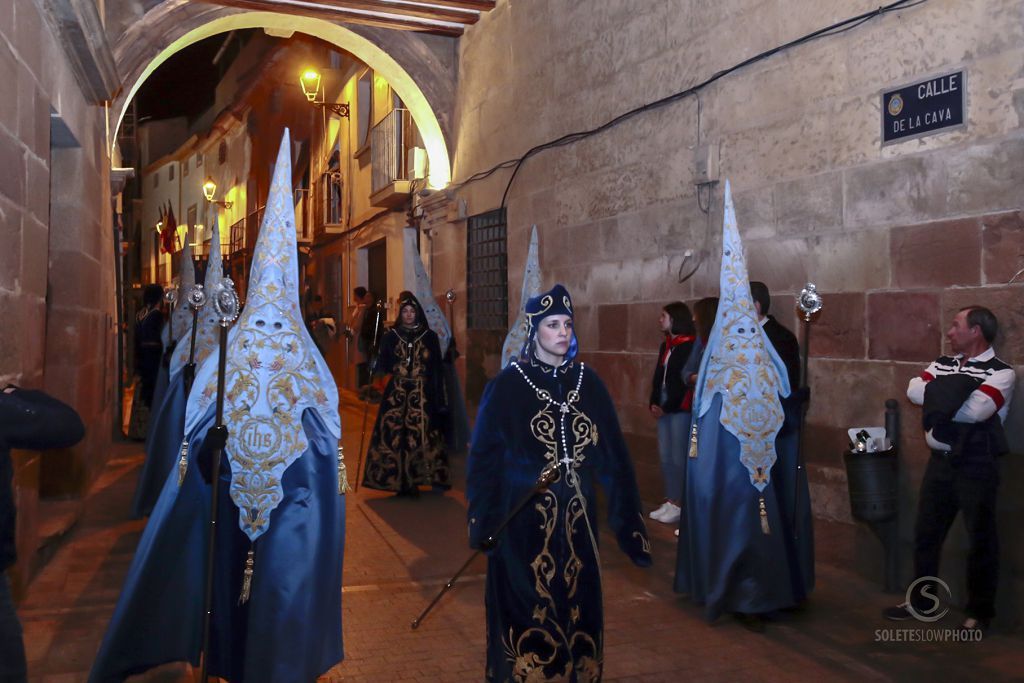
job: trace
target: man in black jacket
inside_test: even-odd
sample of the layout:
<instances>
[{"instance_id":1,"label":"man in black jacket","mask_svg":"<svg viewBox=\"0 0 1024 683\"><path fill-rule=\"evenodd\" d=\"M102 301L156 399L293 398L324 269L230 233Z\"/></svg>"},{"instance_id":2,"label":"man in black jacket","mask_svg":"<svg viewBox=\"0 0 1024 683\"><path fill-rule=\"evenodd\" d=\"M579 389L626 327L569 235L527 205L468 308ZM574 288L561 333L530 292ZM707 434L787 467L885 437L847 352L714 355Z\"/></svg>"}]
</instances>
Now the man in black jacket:
<instances>
[{"instance_id":1,"label":"man in black jacket","mask_svg":"<svg viewBox=\"0 0 1024 683\"><path fill-rule=\"evenodd\" d=\"M771 300L770 291L764 283L759 281L751 281L750 285L751 293L759 320L769 340L786 367L791 389L791 396L798 389L800 377L800 353L799 344L795 335L776 320L774 316L769 315Z\"/></svg>"},{"instance_id":2,"label":"man in black jacket","mask_svg":"<svg viewBox=\"0 0 1024 683\"><path fill-rule=\"evenodd\" d=\"M0 683L25 681L27 674L21 627L15 611L8 581L3 572L15 562L15 511L13 491L13 469L10 448L39 449L68 447L78 442L84 434L84 427L77 413L67 405L41 392L22 389L9 385L0 392Z\"/></svg>"}]
</instances>

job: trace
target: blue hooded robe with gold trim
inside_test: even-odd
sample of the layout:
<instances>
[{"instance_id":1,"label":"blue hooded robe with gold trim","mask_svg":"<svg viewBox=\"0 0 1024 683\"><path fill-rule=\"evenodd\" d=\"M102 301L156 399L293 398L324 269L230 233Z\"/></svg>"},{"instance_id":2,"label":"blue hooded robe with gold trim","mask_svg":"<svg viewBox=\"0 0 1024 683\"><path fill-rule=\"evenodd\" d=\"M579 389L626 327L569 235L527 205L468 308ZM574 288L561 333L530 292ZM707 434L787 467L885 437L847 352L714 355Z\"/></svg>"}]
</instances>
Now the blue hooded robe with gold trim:
<instances>
[{"instance_id":1,"label":"blue hooded robe with gold trim","mask_svg":"<svg viewBox=\"0 0 1024 683\"><path fill-rule=\"evenodd\" d=\"M762 614L799 604L813 588L813 554L810 508L805 475L797 479L795 413L784 411L782 399L791 393L786 368L758 323L748 282L746 264L727 181L723 231L723 251L718 312L698 374L679 537L675 589L705 607L705 616L710 622L724 612ZM803 486L800 515L793 515L794 487ZM793 524L800 524L800 532L794 540Z\"/></svg>"},{"instance_id":2,"label":"blue hooded robe with gold trim","mask_svg":"<svg viewBox=\"0 0 1024 683\"><path fill-rule=\"evenodd\" d=\"M286 130L280 146L271 191L254 253L247 305L228 336L225 411L229 434L221 468L209 660L209 674L239 683L308 683L342 660L341 595L345 508L338 481L340 424L336 386L301 319L288 135ZM173 471L167 480L137 549L120 598L90 675L90 682L117 681L160 664L177 661L199 663L205 564L211 492L198 462L208 430L214 423L218 357L212 353L198 370L186 411L185 432L188 443L183 480ZM243 590L248 558L253 560L250 586Z\"/></svg>"}]
</instances>

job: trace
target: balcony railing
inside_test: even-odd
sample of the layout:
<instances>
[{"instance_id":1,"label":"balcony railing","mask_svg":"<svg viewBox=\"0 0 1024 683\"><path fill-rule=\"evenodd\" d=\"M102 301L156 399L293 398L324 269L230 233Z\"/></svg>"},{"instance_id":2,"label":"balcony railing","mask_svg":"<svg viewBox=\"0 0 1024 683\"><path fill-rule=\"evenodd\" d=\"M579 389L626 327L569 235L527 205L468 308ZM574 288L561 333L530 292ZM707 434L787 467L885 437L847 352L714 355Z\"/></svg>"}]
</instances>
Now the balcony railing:
<instances>
[{"instance_id":1,"label":"balcony railing","mask_svg":"<svg viewBox=\"0 0 1024 683\"><path fill-rule=\"evenodd\" d=\"M396 181L409 180L409 170L407 166L407 149L412 140L412 122L409 109L395 109L372 128L371 135L371 193L376 193Z\"/></svg>"},{"instance_id":2,"label":"balcony railing","mask_svg":"<svg viewBox=\"0 0 1024 683\"><path fill-rule=\"evenodd\" d=\"M343 223L344 212L343 207L343 178L341 173L335 170L329 170L322 174L316 184L311 206L314 214L313 220L315 227L315 234L318 236L325 233L336 232Z\"/></svg>"},{"instance_id":3,"label":"balcony railing","mask_svg":"<svg viewBox=\"0 0 1024 683\"><path fill-rule=\"evenodd\" d=\"M265 207L259 207L232 225L229 230L229 238L224 263L224 272L234 281L240 295L244 295L246 288L246 281L251 263L252 255L252 250L255 245Z\"/></svg>"}]
</instances>

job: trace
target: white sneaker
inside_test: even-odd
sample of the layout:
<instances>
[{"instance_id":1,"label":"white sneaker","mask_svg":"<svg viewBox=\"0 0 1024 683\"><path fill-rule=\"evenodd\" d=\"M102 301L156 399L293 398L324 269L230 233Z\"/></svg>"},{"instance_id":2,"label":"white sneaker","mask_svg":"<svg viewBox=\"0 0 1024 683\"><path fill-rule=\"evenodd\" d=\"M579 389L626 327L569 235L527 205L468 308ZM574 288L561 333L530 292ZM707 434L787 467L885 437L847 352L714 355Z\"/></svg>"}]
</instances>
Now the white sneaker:
<instances>
[{"instance_id":1,"label":"white sneaker","mask_svg":"<svg viewBox=\"0 0 1024 683\"><path fill-rule=\"evenodd\" d=\"M676 524L679 522L681 515L681 511L680 507L668 501L666 511L657 518L657 521L667 524Z\"/></svg>"},{"instance_id":2,"label":"white sneaker","mask_svg":"<svg viewBox=\"0 0 1024 683\"><path fill-rule=\"evenodd\" d=\"M654 520L659 521L664 521L661 519L662 515L666 513L668 508L672 504L666 500L660 507L656 509L649 513L649 517Z\"/></svg>"}]
</instances>

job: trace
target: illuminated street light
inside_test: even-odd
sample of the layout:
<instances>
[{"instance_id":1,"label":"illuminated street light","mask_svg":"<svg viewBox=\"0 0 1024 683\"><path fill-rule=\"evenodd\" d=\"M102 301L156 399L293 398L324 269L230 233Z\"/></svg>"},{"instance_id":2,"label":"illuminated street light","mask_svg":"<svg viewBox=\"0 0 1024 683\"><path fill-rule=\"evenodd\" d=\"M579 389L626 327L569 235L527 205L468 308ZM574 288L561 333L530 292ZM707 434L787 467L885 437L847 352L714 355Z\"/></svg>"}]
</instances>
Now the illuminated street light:
<instances>
[{"instance_id":1,"label":"illuminated street light","mask_svg":"<svg viewBox=\"0 0 1024 683\"><path fill-rule=\"evenodd\" d=\"M304 95L311 104L328 110L333 114L341 118L350 118L350 103L327 102L317 99L320 93L321 75L315 69L306 69L300 77L300 82Z\"/></svg>"},{"instance_id":2,"label":"illuminated street light","mask_svg":"<svg viewBox=\"0 0 1024 683\"><path fill-rule=\"evenodd\" d=\"M319 73L311 69L307 69L301 76L300 81L304 94L309 102L315 103L317 95L319 91L321 77Z\"/></svg>"},{"instance_id":3,"label":"illuminated street light","mask_svg":"<svg viewBox=\"0 0 1024 683\"><path fill-rule=\"evenodd\" d=\"M203 193L207 201L218 205L225 209L230 209L233 203L229 201L217 200L214 199L217 187L216 183L211 177L207 177L202 186Z\"/></svg>"}]
</instances>

